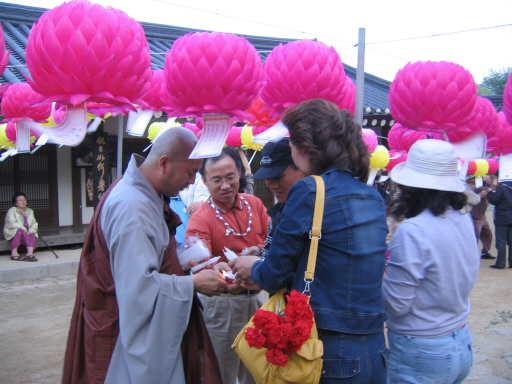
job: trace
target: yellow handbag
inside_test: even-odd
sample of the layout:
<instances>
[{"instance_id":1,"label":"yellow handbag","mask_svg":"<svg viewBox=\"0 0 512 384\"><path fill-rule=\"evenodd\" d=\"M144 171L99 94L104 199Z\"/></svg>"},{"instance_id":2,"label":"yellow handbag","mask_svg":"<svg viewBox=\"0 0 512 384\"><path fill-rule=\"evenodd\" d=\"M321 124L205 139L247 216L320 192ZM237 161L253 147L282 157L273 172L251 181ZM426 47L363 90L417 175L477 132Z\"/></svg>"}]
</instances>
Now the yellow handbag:
<instances>
[{"instance_id":1,"label":"yellow handbag","mask_svg":"<svg viewBox=\"0 0 512 384\"><path fill-rule=\"evenodd\" d=\"M239 333L232 346L246 367L250 372L258 384L285 384L289 383L304 384L319 384L322 367L323 343L318 338L316 324L314 320L309 339L303 344L300 350L290 355L288 362L284 367L270 363L266 357L267 348L250 347L245 337L246 330L254 326L253 317ZM319 239L321 235L321 229L324 205L325 186L322 177L314 176L317 187L312 229L310 233L311 241L307 267L305 273L306 286L304 292L310 295L310 286L313 281ZM269 299L260 309L281 314L286 306L285 297L283 288Z\"/></svg>"}]
</instances>

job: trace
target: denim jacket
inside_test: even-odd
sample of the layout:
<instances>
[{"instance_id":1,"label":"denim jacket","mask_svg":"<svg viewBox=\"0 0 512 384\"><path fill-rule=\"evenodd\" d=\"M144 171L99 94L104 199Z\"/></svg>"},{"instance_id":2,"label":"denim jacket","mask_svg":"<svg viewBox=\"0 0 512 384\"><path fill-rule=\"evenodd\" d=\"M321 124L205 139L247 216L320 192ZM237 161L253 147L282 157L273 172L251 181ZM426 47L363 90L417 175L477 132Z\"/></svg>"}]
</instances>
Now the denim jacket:
<instances>
[{"instance_id":1,"label":"denim jacket","mask_svg":"<svg viewBox=\"0 0 512 384\"><path fill-rule=\"evenodd\" d=\"M314 280L311 286L311 304L318 328L352 334L367 334L382 331L385 318L382 296L382 283L385 259L387 229L384 203L378 192L355 178L349 172L331 168L322 175L326 190L323 222L318 251ZM311 230L316 189L315 180L311 177L307 177L296 183L290 190L280 223L276 230L270 249L265 260L256 262L252 268L252 277L264 290L273 291L285 286L289 279L294 282L290 288L302 292L305 287L304 277L310 245L309 232Z\"/></svg>"}]
</instances>

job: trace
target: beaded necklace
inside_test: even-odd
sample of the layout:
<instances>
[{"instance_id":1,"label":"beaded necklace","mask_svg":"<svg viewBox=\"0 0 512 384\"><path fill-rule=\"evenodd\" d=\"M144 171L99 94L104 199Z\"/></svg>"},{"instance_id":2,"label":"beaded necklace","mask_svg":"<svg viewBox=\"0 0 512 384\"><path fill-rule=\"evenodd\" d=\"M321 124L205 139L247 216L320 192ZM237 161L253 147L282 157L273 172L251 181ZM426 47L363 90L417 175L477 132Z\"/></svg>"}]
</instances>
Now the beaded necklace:
<instances>
[{"instance_id":1,"label":"beaded necklace","mask_svg":"<svg viewBox=\"0 0 512 384\"><path fill-rule=\"evenodd\" d=\"M244 197L240 196L240 200L244 203L247 209L248 215L248 223L247 230L243 233L239 233L234 230L230 226L222 216L220 211L216 205L215 205L210 197L209 203L211 207L215 210L216 218L220 220L224 225L226 229L225 234L228 237L230 233L238 237L243 237L247 235L251 231L252 225L252 209L248 201Z\"/></svg>"}]
</instances>

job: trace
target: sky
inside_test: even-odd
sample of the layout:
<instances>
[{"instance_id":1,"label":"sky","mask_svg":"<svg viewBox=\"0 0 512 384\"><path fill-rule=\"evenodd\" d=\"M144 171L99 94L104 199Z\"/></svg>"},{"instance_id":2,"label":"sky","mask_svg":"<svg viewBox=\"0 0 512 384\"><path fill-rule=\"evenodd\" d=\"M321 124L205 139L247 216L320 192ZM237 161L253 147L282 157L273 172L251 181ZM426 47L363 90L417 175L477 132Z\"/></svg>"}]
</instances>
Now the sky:
<instances>
[{"instance_id":1,"label":"sky","mask_svg":"<svg viewBox=\"0 0 512 384\"><path fill-rule=\"evenodd\" d=\"M299 0L138 0L92 0L92 2L122 10L137 21L232 33L295 39L314 38L334 47L344 63L356 67L358 55L357 44L361 28L364 28L365 45L364 54L364 68L367 73L392 81L399 70L409 62L424 61L447 61L456 63L467 69L479 84L492 70L501 71L512 66L512 0L349 0L313 0L308 2ZM10 3L50 8L60 5L64 1L42 0L19 0Z\"/></svg>"}]
</instances>

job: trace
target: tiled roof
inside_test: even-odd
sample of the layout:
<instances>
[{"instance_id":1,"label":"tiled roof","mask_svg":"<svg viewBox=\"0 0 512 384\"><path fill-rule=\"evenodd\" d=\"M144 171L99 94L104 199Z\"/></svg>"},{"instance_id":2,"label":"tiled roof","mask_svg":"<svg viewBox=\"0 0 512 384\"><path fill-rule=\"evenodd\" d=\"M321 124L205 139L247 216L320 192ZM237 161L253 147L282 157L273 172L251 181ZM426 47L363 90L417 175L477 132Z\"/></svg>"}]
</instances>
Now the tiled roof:
<instances>
[{"instance_id":1,"label":"tiled roof","mask_svg":"<svg viewBox=\"0 0 512 384\"><path fill-rule=\"evenodd\" d=\"M25 50L28 36L32 25L47 9L0 2L0 20L2 24L7 48L10 52L9 65L0 79L1 84L21 82L26 82L24 75L29 75L25 60ZM195 32L199 30L143 22L141 24L145 31L150 48L153 69L161 69L164 65L164 56L177 38L191 32ZM387 114L388 102L388 95L390 82L372 75L365 74L364 100L365 114ZM264 59L273 48L282 43L284 44L295 40L281 38L241 35L250 41ZM344 64L346 73L355 83L356 73L356 68Z\"/></svg>"}]
</instances>

